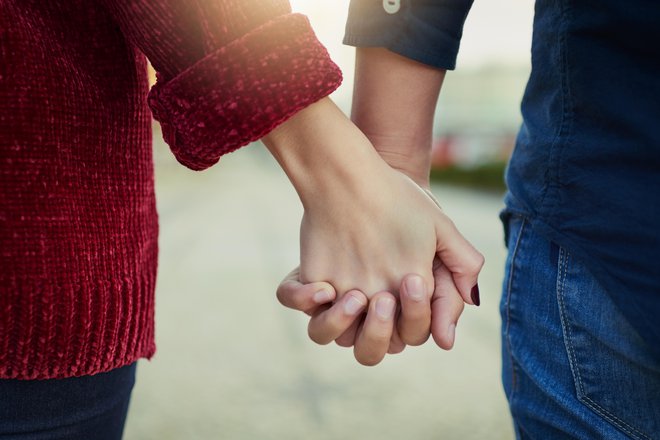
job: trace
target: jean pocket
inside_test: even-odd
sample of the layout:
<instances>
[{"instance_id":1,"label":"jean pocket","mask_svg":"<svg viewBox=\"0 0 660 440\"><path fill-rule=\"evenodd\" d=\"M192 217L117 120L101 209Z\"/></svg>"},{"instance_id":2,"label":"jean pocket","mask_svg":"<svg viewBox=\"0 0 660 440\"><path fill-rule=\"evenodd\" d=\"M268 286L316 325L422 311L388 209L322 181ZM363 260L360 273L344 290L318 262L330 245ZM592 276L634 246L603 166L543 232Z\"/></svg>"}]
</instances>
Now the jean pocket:
<instances>
[{"instance_id":1,"label":"jean pocket","mask_svg":"<svg viewBox=\"0 0 660 440\"><path fill-rule=\"evenodd\" d=\"M583 263L560 247L558 269L557 293L564 339L574 380L577 397L581 402L602 418L632 438L648 440L660 438L660 362L653 355L642 339L618 309L609 296Z\"/></svg>"}]
</instances>

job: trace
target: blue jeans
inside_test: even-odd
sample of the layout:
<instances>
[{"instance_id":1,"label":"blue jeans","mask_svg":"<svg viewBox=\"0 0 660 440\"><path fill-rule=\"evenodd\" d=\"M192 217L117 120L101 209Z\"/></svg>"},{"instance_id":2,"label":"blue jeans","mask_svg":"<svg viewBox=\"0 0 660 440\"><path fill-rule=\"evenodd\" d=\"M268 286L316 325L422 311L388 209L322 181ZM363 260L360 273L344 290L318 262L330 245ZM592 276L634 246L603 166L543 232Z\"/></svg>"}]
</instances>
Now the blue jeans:
<instances>
[{"instance_id":1,"label":"blue jeans","mask_svg":"<svg viewBox=\"0 0 660 440\"><path fill-rule=\"evenodd\" d=\"M0 440L121 440L131 393L135 380L136 362L134 364L96 375L73 378L44 380L0 380Z\"/></svg>"},{"instance_id":2,"label":"blue jeans","mask_svg":"<svg viewBox=\"0 0 660 440\"><path fill-rule=\"evenodd\" d=\"M514 215L508 219L508 255L501 305L502 327L503 383L513 418L517 439L660 439L660 362L617 309L606 292L592 276L586 266L565 250L535 233L528 220Z\"/></svg>"}]
</instances>

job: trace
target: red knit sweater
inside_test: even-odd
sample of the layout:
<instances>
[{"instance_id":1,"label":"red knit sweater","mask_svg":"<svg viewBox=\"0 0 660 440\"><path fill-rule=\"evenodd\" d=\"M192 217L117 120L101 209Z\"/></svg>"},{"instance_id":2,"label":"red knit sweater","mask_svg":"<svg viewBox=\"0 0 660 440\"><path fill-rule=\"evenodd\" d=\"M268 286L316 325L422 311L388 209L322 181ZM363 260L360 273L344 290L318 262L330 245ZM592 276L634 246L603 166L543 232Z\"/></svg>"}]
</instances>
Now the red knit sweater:
<instances>
[{"instance_id":1,"label":"red knit sweater","mask_svg":"<svg viewBox=\"0 0 660 440\"><path fill-rule=\"evenodd\" d=\"M0 378L39 379L88 375L116 368L154 354L154 291L157 257L157 215L155 206L151 140L151 110L163 129L164 136L180 163L199 171L217 162L220 156L259 138L299 110L335 90L342 76L314 35L305 17L290 12L287 0L0 0ZM158 73L158 83L148 92L145 54Z\"/></svg>"}]
</instances>

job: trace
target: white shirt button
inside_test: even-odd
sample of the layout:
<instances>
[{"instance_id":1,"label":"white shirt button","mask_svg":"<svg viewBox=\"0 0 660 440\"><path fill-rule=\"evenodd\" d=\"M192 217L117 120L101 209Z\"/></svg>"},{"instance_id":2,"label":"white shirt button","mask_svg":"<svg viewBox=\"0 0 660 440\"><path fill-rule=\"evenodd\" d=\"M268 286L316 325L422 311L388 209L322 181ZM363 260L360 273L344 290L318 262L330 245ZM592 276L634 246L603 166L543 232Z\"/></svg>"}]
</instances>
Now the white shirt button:
<instances>
[{"instance_id":1,"label":"white shirt button","mask_svg":"<svg viewBox=\"0 0 660 440\"><path fill-rule=\"evenodd\" d=\"M383 0L383 7L385 11L389 14L393 14L397 13L400 9L401 5L401 0Z\"/></svg>"}]
</instances>

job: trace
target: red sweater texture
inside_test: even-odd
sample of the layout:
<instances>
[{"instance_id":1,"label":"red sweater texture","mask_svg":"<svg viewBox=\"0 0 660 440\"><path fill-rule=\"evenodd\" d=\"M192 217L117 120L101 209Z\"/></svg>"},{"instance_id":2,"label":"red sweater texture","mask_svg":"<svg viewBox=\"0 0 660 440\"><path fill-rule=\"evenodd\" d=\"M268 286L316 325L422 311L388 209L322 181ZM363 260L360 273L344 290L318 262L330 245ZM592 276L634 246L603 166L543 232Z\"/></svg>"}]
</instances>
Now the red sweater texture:
<instances>
[{"instance_id":1,"label":"red sweater texture","mask_svg":"<svg viewBox=\"0 0 660 440\"><path fill-rule=\"evenodd\" d=\"M157 260L157 215L155 203L151 135L151 114L161 123L163 134L179 162L198 171L215 164L222 155L258 139L299 110L331 93L341 83L341 73L314 35L305 16L291 13L287 0L0 0L0 378L41 379L89 375L117 368L154 354L154 294ZM147 78L147 57L157 72L157 83L149 92Z\"/></svg>"}]
</instances>

